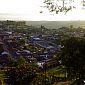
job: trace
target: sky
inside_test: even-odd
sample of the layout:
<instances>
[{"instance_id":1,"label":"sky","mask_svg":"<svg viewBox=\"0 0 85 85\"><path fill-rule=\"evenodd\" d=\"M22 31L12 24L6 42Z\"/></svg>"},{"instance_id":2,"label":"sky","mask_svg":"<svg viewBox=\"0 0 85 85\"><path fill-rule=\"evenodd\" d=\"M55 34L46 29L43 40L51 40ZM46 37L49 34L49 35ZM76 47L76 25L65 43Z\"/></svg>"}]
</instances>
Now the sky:
<instances>
[{"instance_id":1,"label":"sky","mask_svg":"<svg viewBox=\"0 0 85 85\"><path fill-rule=\"evenodd\" d=\"M53 13L49 13L47 9L41 9L40 5L41 6L43 5L43 1L45 0L0 0L0 20L20 20L35 21L69 21L73 20L71 21L76 20L85 20L85 9L82 7L81 0L75 0L75 3L71 5L77 6L76 7L76 9L74 9L71 11L67 12L67 14L61 13L57 14ZM43 13L40 13L40 11L43 11Z\"/></svg>"}]
</instances>

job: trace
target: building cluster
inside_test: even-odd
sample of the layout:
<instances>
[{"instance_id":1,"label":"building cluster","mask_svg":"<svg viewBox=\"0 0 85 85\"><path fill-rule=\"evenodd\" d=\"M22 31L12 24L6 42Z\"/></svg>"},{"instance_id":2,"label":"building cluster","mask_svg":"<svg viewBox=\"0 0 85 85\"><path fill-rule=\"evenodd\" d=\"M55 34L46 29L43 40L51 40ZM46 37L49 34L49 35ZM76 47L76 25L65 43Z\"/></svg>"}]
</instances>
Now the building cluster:
<instances>
[{"instance_id":1,"label":"building cluster","mask_svg":"<svg viewBox=\"0 0 85 85\"><path fill-rule=\"evenodd\" d=\"M41 63L41 65L43 65L40 67L44 66L42 63L50 62L50 64L51 66L53 61L54 61L53 58L53 57L58 50L59 49L57 45L54 44L50 41L46 41L48 40L47 37L50 38L52 38L52 36L37 35L33 35L35 34L29 36L29 40L27 37L27 34L26 33L22 33L21 31L21 33L16 31L12 31L1 29L0 32L0 65L3 65L9 63L9 60L10 62L11 58L16 59L22 56L26 59L27 63L32 63L30 62L35 61L39 67ZM56 60L54 64L53 62L53 66L54 65L59 63L56 63Z\"/></svg>"},{"instance_id":2,"label":"building cluster","mask_svg":"<svg viewBox=\"0 0 85 85\"><path fill-rule=\"evenodd\" d=\"M48 29L43 26L39 27L41 28L36 28L32 26L26 26L24 21L1 21L0 24L0 64L3 65L9 63L9 62L11 58L16 59L21 56L23 56L27 61L27 63L32 63L30 62L35 61L39 67L45 66L44 65L46 62L51 65L55 65L59 63L59 61L54 60L54 56L55 57L57 52L60 52L62 47L61 45L61 41L65 38L65 39L69 37L84 37L85 33L85 31L79 30L69 29L65 27L63 27L59 29Z\"/></svg>"}]
</instances>

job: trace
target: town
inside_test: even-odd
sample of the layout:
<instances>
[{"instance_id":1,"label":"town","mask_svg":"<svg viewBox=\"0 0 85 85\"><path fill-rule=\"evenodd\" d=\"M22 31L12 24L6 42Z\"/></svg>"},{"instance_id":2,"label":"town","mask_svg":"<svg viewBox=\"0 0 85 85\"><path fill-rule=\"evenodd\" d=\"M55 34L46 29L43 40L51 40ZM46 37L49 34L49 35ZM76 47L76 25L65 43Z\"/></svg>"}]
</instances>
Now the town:
<instances>
[{"instance_id":1,"label":"town","mask_svg":"<svg viewBox=\"0 0 85 85\"><path fill-rule=\"evenodd\" d=\"M31 84L29 83L29 84L26 84L28 81L25 82L21 84L21 83L18 83L16 85L58 85L58 84L56 84L56 81L57 81L57 83L63 81L64 82L64 84L63 83L61 85L72 85L72 84L68 84L68 82L65 82L65 81L67 81L67 73L66 73L65 67L62 65L62 62L61 59L58 57L59 53L60 53L62 48L63 48L62 42L65 40L69 39L69 38L71 38L71 37L79 37L79 38L85 38L85 29L81 28L82 27L74 28L73 25L70 25L69 27L62 27L58 29L49 29L42 25L39 28L37 27L26 25L26 22L25 21L10 21L10 20L6 20L6 21L0 21L0 79L1 81L0 81L1 84L0 85L15 85L15 84L13 84L14 82L13 81L10 81L11 82L11 84L9 84L9 76L5 76L5 74L3 74L10 71L10 68L12 70L15 69L15 66L19 65L19 64L24 64L23 62L25 62L26 65L30 65L30 66L33 66L32 70L31 71L33 71L32 73L34 73L32 74L32 77L35 72L34 72L35 70L33 70L36 67L39 71L37 72L38 78L34 78L34 80L31 79L31 80L29 80L31 82ZM41 73L41 74L44 73L44 78L42 76L41 77L39 77L39 73ZM45 79L45 81L44 80L42 80L42 78ZM70 83L74 82L71 80L71 82ZM18 63L14 63L18 61ZM34 82L31 82L31 80ZM60 70L59 72L58 70ZM38 79L37 81L36 79ZM22 81L21 79L20 81Z\"/></svg>"}]
</instances>

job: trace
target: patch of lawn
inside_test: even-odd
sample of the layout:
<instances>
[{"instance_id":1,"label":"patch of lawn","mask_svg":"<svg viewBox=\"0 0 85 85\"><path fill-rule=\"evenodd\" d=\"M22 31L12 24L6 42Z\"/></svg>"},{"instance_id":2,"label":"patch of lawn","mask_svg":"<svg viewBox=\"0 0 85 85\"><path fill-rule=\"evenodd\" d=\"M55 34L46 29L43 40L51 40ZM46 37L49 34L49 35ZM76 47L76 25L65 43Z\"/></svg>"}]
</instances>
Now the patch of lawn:
<instances>
[{"instance_id":1,"label":"patch of lawn","mask_svg":"<svg viewBox=\"0 0 85 85\"><path fill-rule=\"evenodd\" d=\"M51 74L56 75L59 77L65 77L66 75L66 71L64 66L62 65L60 66L58 66L47 70L47 73Z\"/></svg>"},{"instance_id":2,"label":"patch of lawn","mask_svg":"<svg viewBox=\"0 0 85 85\"><path fill-rule=\"evenodd\" d=\"M62 65L60 66L58 66L47 70L48 73L57 73L55 72L59 73L62 73L66 71L64 66Z\"/></svg>"},{"instance_id":3,"label":"patch of lawn","mask_svg":"<svg viewBox=\"0 0 85 85\"><path fill-rule=\"evenodd\" d=\"M0 70L0 85L4 85L3 79L4 75L4 71L2 70Z\"/></svg>"}]
</instances>

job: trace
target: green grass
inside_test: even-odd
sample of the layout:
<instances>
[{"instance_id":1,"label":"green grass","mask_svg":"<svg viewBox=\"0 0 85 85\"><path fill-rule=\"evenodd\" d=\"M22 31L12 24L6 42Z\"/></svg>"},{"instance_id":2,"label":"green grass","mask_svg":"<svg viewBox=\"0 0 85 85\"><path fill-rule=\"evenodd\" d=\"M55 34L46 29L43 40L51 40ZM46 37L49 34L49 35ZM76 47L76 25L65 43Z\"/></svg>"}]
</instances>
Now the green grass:
<instances>
[{"instance_id":1,"label":"green grass","mask_svg":"<svg viewBox=\"0 0 85 85\"><path fill-rule=\"evenodd\" d=\"M0 85L4 85L3 79L4 75L4 71L0 70Z\"/></svg>"},{"instance_id":2,"label":"green grass","mask_svg":"<svg viewBox=\"0 0 85 85\"><path fill-rule=\"evenodd\" d=\"M65 67L63 66L58 66L47 70L48 73L57 73L55 72L60 73L66 72L65 71Z\"/></svg>"},{"instance_id":3,"label":"green grass","mask_svg":"<svg viewBox=\"0 0 85 85\"><path fill-rule=\"evenodd\" d=\"M60 77L65 77L66 75L66 71L64 66L62 65L60 66L58 66L47 70L47 73L59 76Z\"/></svg>"}]
</instances>

